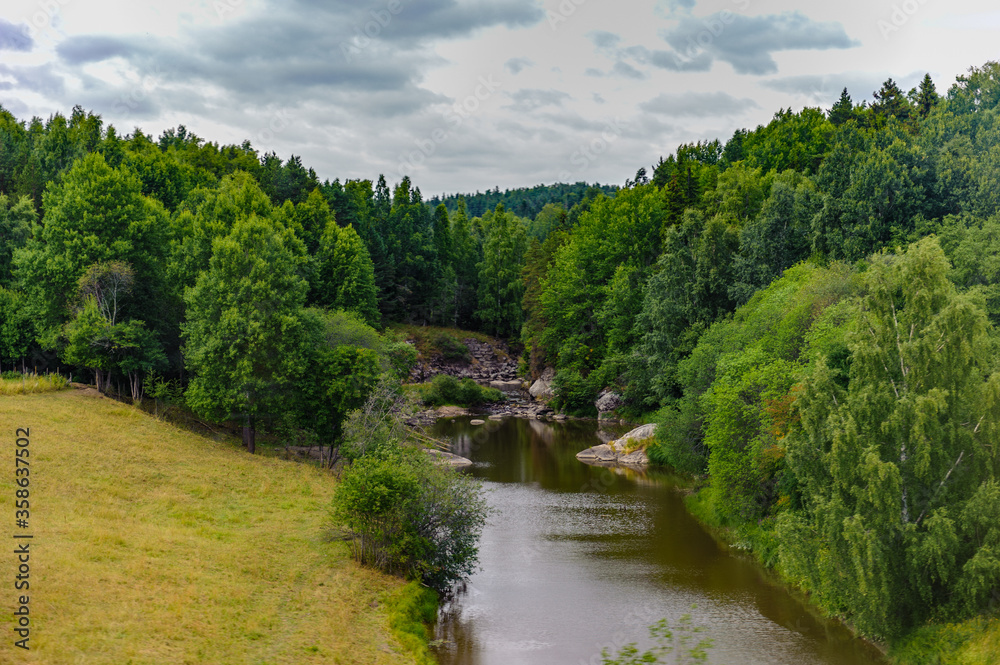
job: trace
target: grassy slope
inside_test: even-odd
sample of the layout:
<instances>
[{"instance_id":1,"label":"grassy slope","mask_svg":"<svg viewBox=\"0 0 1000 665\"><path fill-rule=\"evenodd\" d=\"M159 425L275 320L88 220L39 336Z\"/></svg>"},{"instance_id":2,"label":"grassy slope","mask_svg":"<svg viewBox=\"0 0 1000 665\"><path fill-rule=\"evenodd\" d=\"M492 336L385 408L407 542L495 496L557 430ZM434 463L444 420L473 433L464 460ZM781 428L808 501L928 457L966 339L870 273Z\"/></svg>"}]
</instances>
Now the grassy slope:
<instances>
[{"instance_id":1,"label":"grassy slope","mask_svg":"<svg viewBox=\"0 0 1000 665\"><path fill-rule=\"evenodd\" d=\"M72 391L0 398L0 450L6 467L0 471L0 536L11 543L14 513L13 456L15 427L31 427L31 521L33 534L31 580L32 651L14 649L12 635L14 556L0 553L0 663L172 663L306 664L311 663L412 663L389 634L384 606L379 603L402 583L354 564L343 542L324 542L323 533L332 486L330 477L303 465L247 455L230 442L215 442L184 432L122 404Z\"/></svg>"}]
</instances>

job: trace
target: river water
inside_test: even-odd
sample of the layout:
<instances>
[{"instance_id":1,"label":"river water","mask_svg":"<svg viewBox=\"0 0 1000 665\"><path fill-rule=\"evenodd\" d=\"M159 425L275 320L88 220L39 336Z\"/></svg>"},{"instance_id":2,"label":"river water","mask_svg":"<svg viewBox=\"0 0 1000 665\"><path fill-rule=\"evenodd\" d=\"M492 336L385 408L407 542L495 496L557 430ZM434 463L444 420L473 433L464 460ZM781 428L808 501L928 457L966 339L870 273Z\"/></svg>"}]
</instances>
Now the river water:
<instances>
[{"instance_id":1,"label":"river water","mask_svg":"<svg viewBox=\"0 0 1000 665\"><path fill-rule=\"evenodd\" d=\"M602 648L616 655L622 645L634 642L642 649L651 645L647 628L664 617L676 628L687 613L692 626L702 629L694 639L712 638L708 663L742 665L866 665L884 662L875 650L838 624L818 618L745 555L718 544L685 510L681 492L668 474L653 472L642 473L588 466L576 460L575 453L599 442L595 422L546 423L514 418L473 427L466 418L437 421L433 434L452 442L452 451L476 462L470 473L483 480L489 503L495 510L483 532L480 547L480 569L454 601L442 608L435 630L441 665L599 665Z\"/></svg>"}]
</instances>

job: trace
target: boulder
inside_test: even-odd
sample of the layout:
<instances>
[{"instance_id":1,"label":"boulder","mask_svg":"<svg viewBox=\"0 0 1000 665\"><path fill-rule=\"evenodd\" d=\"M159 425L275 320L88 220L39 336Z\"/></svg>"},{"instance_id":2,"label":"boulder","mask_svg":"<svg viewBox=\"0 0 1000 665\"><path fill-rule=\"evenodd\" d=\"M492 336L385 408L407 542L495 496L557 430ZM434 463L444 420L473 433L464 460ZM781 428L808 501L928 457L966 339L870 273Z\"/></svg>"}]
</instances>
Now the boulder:
<instances>
[{"instance_id":1,"label":"boulder","mask_svg":"<svg viewBox=\"0 0 1000 665\"><path fill-rule=\"evenodd\" d=\"M644 466L650 463L645 449L655 434L655 424L646 424L632 430L617 440L589 448L577 454L577 458L588 464L613 464L629 466Z\"/></svg>"},{"instance_id":2,"label":"boulder","mask_svg":"<svg viewBox=\"0 0 1000 665\"><path fill-rule=\"evenodd\" d=\"M481 425L485 424L485 421L480 419L474 419L470 421L471 426L472 425Z\"/></svg>"},{"instance_id":3,"label":"boulder","mask_svg":"<svg viewBox=\"0 0 1000 665\"><path fill-rule=\"evenodd\" d=\"M656 425L652 423L634 428L616 441L626 446L633 442L641 442L654 437Z\"/></svg>"},{"instance_id":4,"label":"boulder","mask_svg":"<svg viewBox=\"0 0 1000 665\"><path fill-rule=\"evenodd\" d=\"M640 448L626 455L619 456L617 460L619 464L635 466L642 466L650 464L646 451Z\"/></svg>"},{"instance_id":5,"label":"boulder","mask_svg":"<svg viewBox=\"0 0 1000 665\"><path fill-rule=\"evenodd\" d=\"M624 402L623 396L616 392L610 390L606 390L601 392L598 398L595 402L595 406L599 414L608 413L620 408Z\"/></svg>"},{"instance_id":6,"label":"boulder","mask_svg":"<svg viewBox=\"0 0 1000 665\"><path fill-rule=\"evenodd\" d=\"M618 458L617 453L607 444L601 444L582 451L575 456L582 460L592 460L600 462L615 462Z\"/></svg>"},{"instance_id":7,"label":"boulder","mask_svg":"<svg viewBox=\"0 0 1000 665\"><path fill-rule=\"evenodd\" d=\"M534 398L538 400L547 400L553 398L554 394L551 382L540 378L533 383L529 389L529 394Z\"/></svg>"},{"instance_id":8,"label":"boulder","mask_svg":"<svg viewBox=\"0 0 1000 665\"><path fill-rule=\"evenodd\" d=\"M519 392L522 388L522 383L517 380L492 380L489 387L497 389L505 393L514 393Z\"/></svg>"},{"instance_id":9,"label":"boulder","mask_svg":"<svg viewBox=\"0 0 1000 665\"><path fill-rule=\"evenodd\" d=\"M434 463L438 465L459 468L468 467L473 465L472 461L468 459L449 452L442 451L435 449L426 449L425 447L424 452L428 454L434 459Z\"/></svg>"}]
</instances>

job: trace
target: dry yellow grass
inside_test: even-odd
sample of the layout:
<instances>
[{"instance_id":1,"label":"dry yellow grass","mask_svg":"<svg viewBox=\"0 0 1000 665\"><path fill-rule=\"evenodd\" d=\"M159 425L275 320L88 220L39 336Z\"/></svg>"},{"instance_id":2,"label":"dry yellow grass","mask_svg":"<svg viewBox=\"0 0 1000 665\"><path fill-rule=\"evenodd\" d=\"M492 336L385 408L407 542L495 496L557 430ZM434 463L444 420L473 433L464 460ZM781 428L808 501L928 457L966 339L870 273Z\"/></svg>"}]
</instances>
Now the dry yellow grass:
<instances>
[{"instance_id":1,"label":"dry yellow grass","mask_svg":"<svg viewBox=\"0 0 1000 665\"><path fill-rule=\"evenodd\" d=\"M0 397L0 538L8 544L0 550L0 663L91 664L237 664L262 665L329 663L390 664L413 662L390 636L382 599L402 582L354 564L343 542L325 542L323 536L333 482L328 475L296 463L250 456L230 442L216 442L187 433L122 404L69 390L56 393ZM31 428L31 636L27 653L13 646L14 573L14 431L18 426Z\"/></svg>"}]
</instances>

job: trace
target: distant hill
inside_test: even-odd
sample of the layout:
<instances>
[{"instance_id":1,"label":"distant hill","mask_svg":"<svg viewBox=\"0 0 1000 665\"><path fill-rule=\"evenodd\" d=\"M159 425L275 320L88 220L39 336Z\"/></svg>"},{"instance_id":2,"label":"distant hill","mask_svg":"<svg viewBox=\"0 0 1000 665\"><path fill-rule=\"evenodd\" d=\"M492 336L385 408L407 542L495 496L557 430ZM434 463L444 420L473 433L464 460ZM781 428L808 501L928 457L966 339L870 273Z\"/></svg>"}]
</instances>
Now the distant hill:
<instances>
[{"instance_id":1,"label":"distant hill","mask_svg":"<svg viewBox=\"0 0 1000 665\"><path fill-rule=\"evenodd\" d=\"M455 194L444 197L434 196L426 202L433 208L443 202L451 213L457 209L458 198L465 197L467 210L470 217L480 216L489 210L494 210L497 204L502 203L507 210L521 217L532 218L548 203L561 204L567 211L586 197L588 190L595 188L610 196L617 192L618 186L612 185L590 184L583 182L572 184L539 185L529 188L508 189L501 192L498 188L472 194Z\"/></svg>"}]
</instances>

